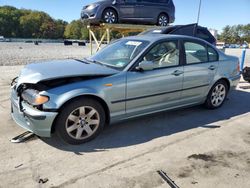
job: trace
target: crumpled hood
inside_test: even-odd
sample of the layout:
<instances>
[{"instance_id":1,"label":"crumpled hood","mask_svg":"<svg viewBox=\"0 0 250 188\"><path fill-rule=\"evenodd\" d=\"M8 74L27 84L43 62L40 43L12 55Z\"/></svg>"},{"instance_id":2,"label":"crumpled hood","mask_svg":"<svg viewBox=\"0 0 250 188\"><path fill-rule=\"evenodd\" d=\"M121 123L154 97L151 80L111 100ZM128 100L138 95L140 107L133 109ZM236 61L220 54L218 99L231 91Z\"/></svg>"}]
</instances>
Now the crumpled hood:
<instances>
[{"instance_id":1,"label":"crumpled hood","mask_svg":"<svg viewBox=\"0 0 250 188\"><path fill-rule=\"evenodd\" d=\"M82 76L102 76L115 74L119 72L118 70L113 69L100 65L92 63L86 63L75 60L58 60L56 61L51 61L47 62L30 64L24 67L21 72L18 79L17 84L17 89L21 84L26 83L35 84L42 81L46 81L55 79Z\"/></svg>"}]
</instances>

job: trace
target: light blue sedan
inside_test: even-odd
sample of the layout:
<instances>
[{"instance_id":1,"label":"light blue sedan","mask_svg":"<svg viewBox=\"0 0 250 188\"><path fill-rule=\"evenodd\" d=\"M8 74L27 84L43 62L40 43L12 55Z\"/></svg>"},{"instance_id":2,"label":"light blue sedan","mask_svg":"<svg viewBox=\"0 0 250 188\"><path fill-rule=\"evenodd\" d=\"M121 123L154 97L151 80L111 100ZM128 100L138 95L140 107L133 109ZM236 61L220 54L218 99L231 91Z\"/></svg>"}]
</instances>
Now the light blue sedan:
<instances>
[{"instance_id":1,"label":"light blue sedan","mask_svg":"<svg viewBox=\"0 0 250 188\"><path fill-rule=\"evenodd\" d=\"M50 137L53 132L57 133L62 139L71 144L79 144L89 141L97 136L105 126L111 123L135 117L171 109L202 104L211 109L219 108L225 100L229 91L237 86L240 78L240 74L238 58L226 55L205 41L195 38L182 36L148 35L124 38L116 41L107 46L92 57L82 60L73 60L53 61L27 65L21 72L18 78L13 80L11 97L12 105L12 117L20 126L42 137Z\"/></svg>"}]
</instances>

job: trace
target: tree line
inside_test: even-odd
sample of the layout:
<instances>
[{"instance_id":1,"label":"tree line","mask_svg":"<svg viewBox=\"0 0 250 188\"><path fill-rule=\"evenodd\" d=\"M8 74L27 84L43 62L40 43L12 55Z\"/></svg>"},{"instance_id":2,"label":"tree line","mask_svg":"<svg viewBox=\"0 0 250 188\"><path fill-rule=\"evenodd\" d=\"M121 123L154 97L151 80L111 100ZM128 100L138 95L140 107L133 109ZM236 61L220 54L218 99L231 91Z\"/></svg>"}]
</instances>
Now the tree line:
<instances>
[{"instance_id":1,"label":"tree line","mask_svg":"<svg viewBox=\"0 0 250 188\"><path fill-rule=\"evenodd\" d=\"M18 9L14 7L8 6L2 6L0 9L0 35L3 35L4 37L33 38L41 38L52 39L63 38L64 31L68 23L62 20L56 20L52 18L47 14L43 12L23 9Z\"/></svg>"},{"instance_id":2,"label":"tree line","mask_svg":"<svg viewBox=\"0 0 250 188\"><path fill-rule=\"evenodd\" d=\"M245 42L246 42L250 43L250 24L246 24L248 25L238 25L230 26L228 25L224 27L222 32L220 36L219 34L218 40L222 41L229 44L241 44Z\"/></svg>"},{"instance_id":3,"label":"tree line","mask_svg":"<svg viewBox=\"0 0 250 188\"><path fill-rule=\"evenodd\" d=\"M66 23L68 22L58 19L59 20L54 19L46 13L41 11L36 11L24 9L18 9L14 7L10 6L0 6L0 35L9 38L15 37L18 38L33 38L56 39L70 38L75 39L86 39L88 36L88 31L85 25L79 20L72 21L71 23Z\"/></svg>"},{"instance_id":4,"label":"tree line","mask_svg":"<svg viewBox=\"0 0 250 188\"><path fill-rule=\"evenodd\" d=\"M46 13L41 11L36 11L24 9L18 9L14 7L10 6L0 6L0 35L1 35L7 38L15 37L18 38L33 38L56 39L88 39L89 35L88 30L85 24L80 20L75 20L70 23L68 23L62 20L58 20L54 19ZM241 44L245 41L250 42L250 24L245 25L240 25L228 26L224 27L222 33L218 36L218 40L223 41L227 43L237 43ZM111 31L111 38L119 38L123 35L116 31ZM97 38L100 39L101 31L96 31Z\"/></svg>"}]
</instances>

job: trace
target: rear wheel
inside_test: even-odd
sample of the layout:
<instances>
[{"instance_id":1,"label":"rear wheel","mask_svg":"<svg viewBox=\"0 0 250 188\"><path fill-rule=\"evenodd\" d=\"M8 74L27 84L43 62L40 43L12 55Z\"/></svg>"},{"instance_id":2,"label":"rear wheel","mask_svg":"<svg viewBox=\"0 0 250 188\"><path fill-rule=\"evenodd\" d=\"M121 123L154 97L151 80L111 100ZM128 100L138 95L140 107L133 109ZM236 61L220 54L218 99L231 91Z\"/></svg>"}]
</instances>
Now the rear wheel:
<instances>
[{"instance_id":1,"label":"rear wheel","mask_svg":"<svg viewBox=\"0 0 250 188\"><path fill-rule=\"evenodd\" d=\"M116 11L112 9L107 9L105 10L104 11L102 17L104 23L111 23L109 24L117 23L118 21L118 17Z\"/></svg>"},{"instance_id":2,"label":"rear wheel","mask_svg":"<svg viewBox=\"0 0 250 188\"><path fill-rule=\"evenodd\" d=\"M167 15L162 13L163 14L160 14L158 18L157 25L162 26L167 26L169 22L169 19Z\"/></svg>"},{"instance_id":3,"label":"rear wheel","mask_svg":"<svg viewBox=\"0 0 250 188\"><path fill-rule=\"evenodd\" d=\"M105 113L103 107L96 101L92 99L88 98L81 98L76 100L75 100L65 106L59 115L56 122L56 133L65 141L70 144L81 144L89 141L93 139L100 133L103 128L105 124Z\"/></svg>"},{"instance_id":4,"label":"rear wheel","mask_svg":"<svg viewBox=\"0 0 250 188\"><path fill-rule=\"evenodd\" d=\"M225 101L226 98L228 93L228 89L229 89L227 84L224 80L220 80L215 84L214 85L211 89L207 97L207 99L205 103L205 106L210 109L215 109L221 107Z\"/></svg>"}]
</instances>

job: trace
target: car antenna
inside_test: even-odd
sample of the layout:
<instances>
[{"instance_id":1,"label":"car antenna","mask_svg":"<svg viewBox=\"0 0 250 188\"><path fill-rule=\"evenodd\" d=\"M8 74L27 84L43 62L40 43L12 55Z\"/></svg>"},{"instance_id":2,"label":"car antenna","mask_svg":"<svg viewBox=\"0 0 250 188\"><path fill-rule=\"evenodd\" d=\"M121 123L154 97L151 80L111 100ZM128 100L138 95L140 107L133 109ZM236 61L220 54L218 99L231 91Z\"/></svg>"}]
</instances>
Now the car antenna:
<instances>
[{"instance_id":1,"label":"car antenna","mask_svg":"<svg viewBox=\"0 0 250 188\"><path fill-rule=\"evenodd\" d=\"M193 33L194 37L196 37L197 30L198 24L199 26L200 16L201 8L202 0L199 0L199 4L198 13L196 25L195 25Z\"/></svg>"},{"instance_id":2,"label":"car antenna","mask_svg":"<svg viewBox=\"0 0 250 188\"><path fill-rule=\"evenodd\" d=\"M199 6L197 20L197 26L199 24L200 16L201 8L202 0L199 1Z\"/></svg>"}]
</instances>

